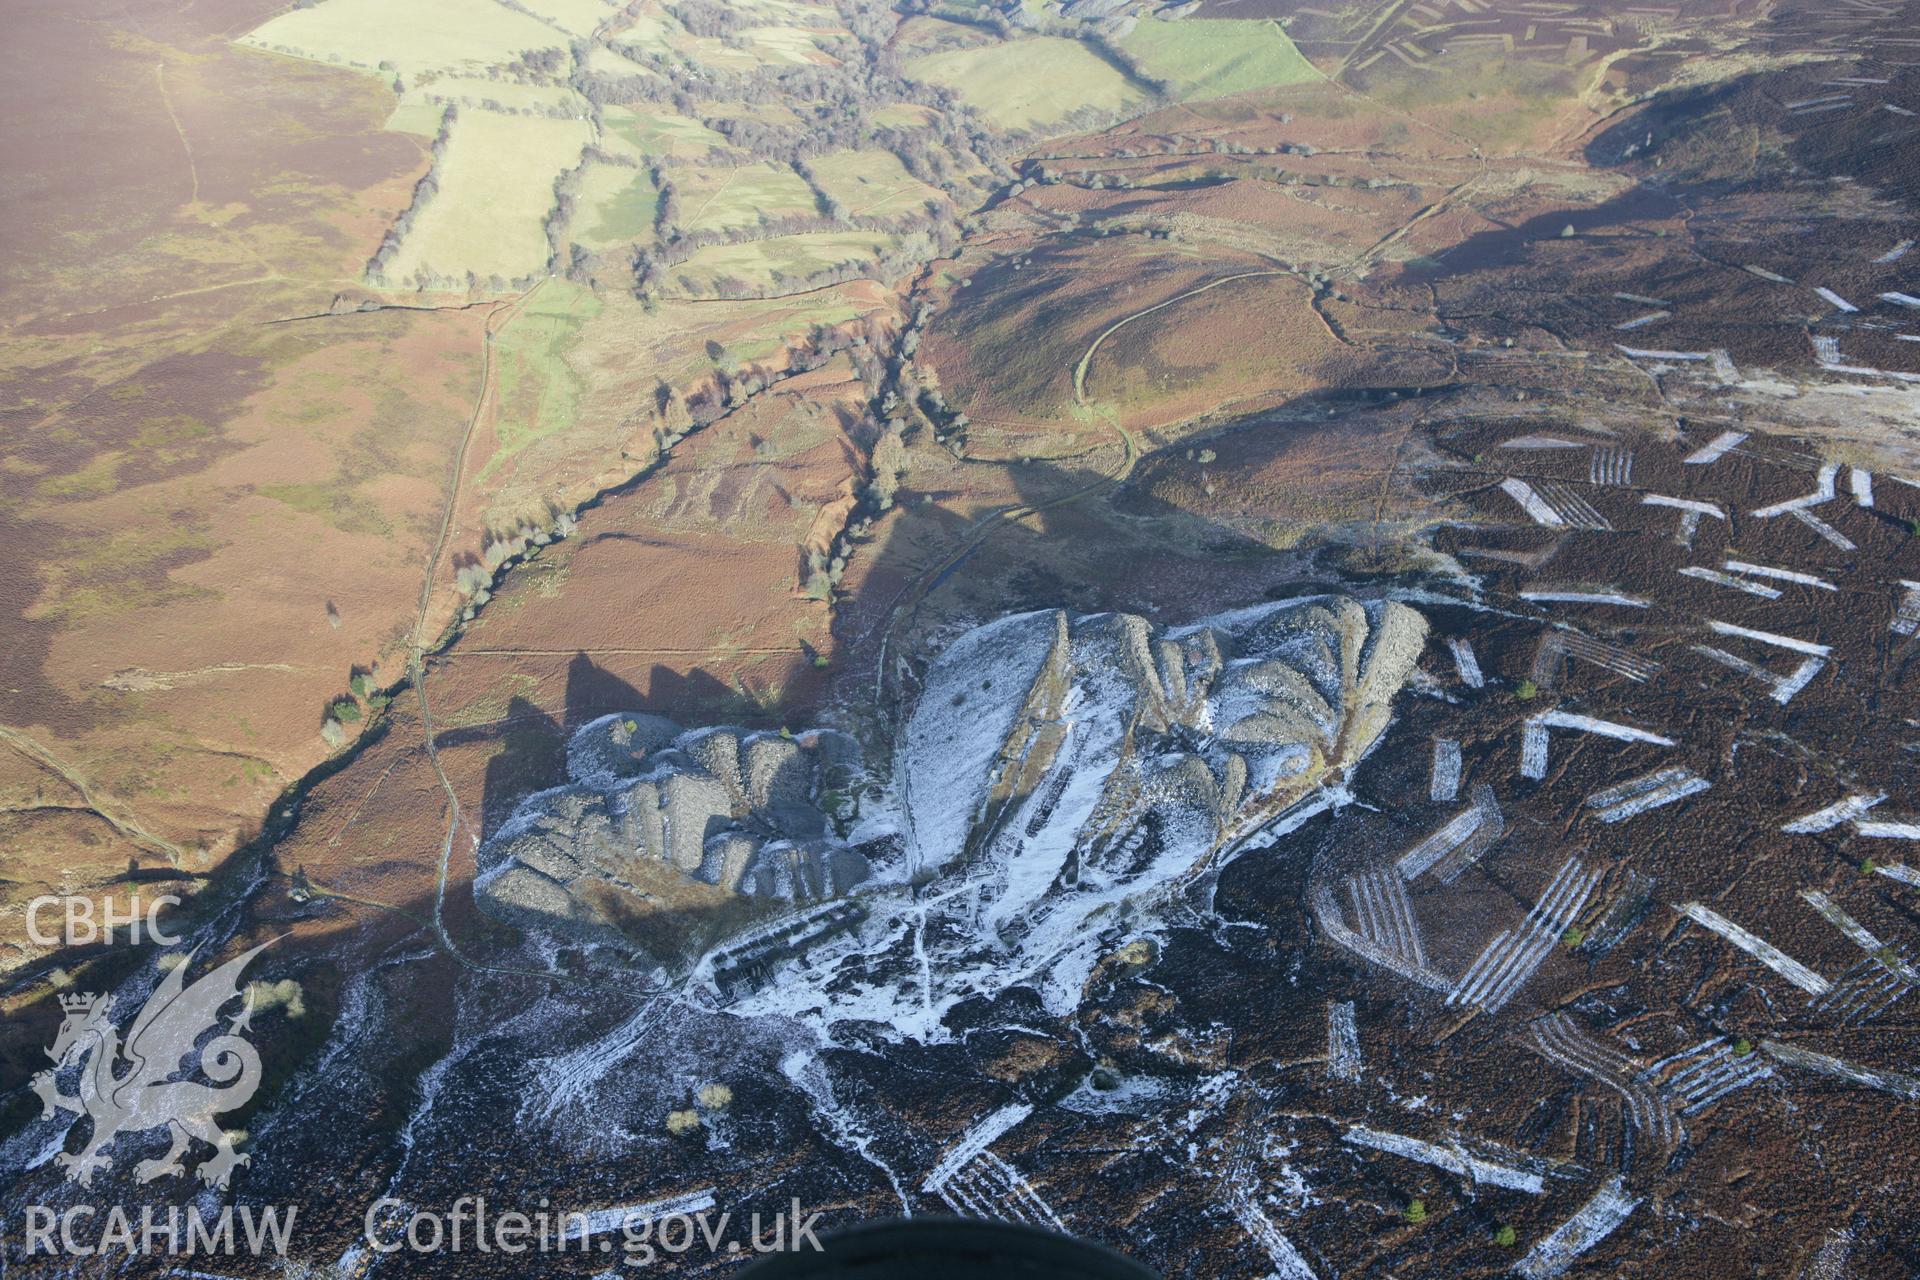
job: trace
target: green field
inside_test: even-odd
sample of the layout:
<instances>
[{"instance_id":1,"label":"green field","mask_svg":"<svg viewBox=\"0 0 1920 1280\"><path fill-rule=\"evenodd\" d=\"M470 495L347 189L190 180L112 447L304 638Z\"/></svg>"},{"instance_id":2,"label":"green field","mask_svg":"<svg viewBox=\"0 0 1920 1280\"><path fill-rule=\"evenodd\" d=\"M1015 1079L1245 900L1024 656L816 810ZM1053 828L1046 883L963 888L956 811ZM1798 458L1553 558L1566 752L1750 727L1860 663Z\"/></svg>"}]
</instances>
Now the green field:
<instances>
[{"instance_id":1,"label":"green field","mask_svg":"<svg viewBox=\"0 0 1920 1280\"><path fill-rule=\"evenodd\" d=\"M659 52L669 50L672 39L683 34L684 30L678 23L669 18L641 12L628 19L613 37L614 43L634 45L649 51Z\"/></svg>"},{"instance_id":2,"label":"green field","mask_svg":"<svg viewBox=\"0 0 1920 1280\"><path fill-rule=\"evenodd\" d=\"M763 16L770 22L781 22L820 29L843 30L836 10L831 5L803 3L799 0L738 0L730 6L743 14Z\"/></svg>"},{"instance_id":3,"label":"green field","mask_svg":"<svg viewBox=\"0 0 1920 1280\"><path fill-rule=\"evenodd\" d=\"M1183 99L1211 98L1249 90L1318 80L1322 78L1275 22L1263 20L1166 21L1146 18L1120 43L1151 75L1172 85Z\"/></svg>"},{"instance_id":4,"label":"green field","mask_svg":"<svg viewBox=\"0 0 1920 1280\"><path fill-rule=\"evenodd\" d=\"M410 102L402 101L394 109L383 126L390 131L415 134L430 138L437 134L444 116L444 108L420 101Z\"/></svg>"},{"instance_id":5,"label":"green field","mask_svg":"<svg viewBox=\"0 0 1920 1280\"><path fill-rule=\"evenodd\" d=\"M554 181L560 172L576 163L591 134L586 122L472 112L462 115L455 124L442 165L439 193L416 219L387 275L404 282L417 273L459 278L471 272L483 281L496 274L507 280L544 270L548 251L543 221L553 204Z\"/></svg>"},{"instance_id":6,"label":"green field","mask_svg":"<svg viewBox=\"0 0 1920 1280\"><path fill-rule=\"evenodd\" d=\"M583 378L565 359L585 326L601 313L602 303L590 290L560 279L546 280L495 338L494 349L498 372L499 408L495 432L500 446L481 471L482 482L533 442L572 426L584 385Z\"/></svg>"},{"instance_id":7,"label":"green field","mask_svg":"<svg viewBox=\"0 0 1920 1280\"><path fill-rule=\"evenodd\" d=\"M563 47L567 38L552 26L491 0L331 0L308 8L295 8L274 18L238 42L256 47L286 51L312 60L372 70L387 62L409 76L432 70L476 70L515 59L521 51Z\"/></svg>"},{"instance_id":8,"label":"green field","mask_svg":"<svg viewBox=\"0 0 1920 1280\"><path fill-rule=\"evenodd\" d=\"M1119 112L1144 102L1146 94L1123 73L1081 42L1057 37L1038 37L938 51L909 62L907 74L951 88L995 125L1006 129L1039 131L1064 120L1076 107ZM1260 88L1305 82L1321 78L1276 23L1265 20L1164 21L1146 18L1121 43L1150 76L1167 82L1182 99L1208 98Z\"/></svg>"},{"instance_id":9,"label":"green field","mask_svg":"<svg viewBox=\"0 0 1920 1280\"><path fill-rule=\"evenodd\" d=\"M745 29L740 34L752 43L761 60L769 64L805 65L819 60L820 55L815 32L789 25L771 25Z\"/></svg>"},{"instance_id":10,"label":"green field","mask_svg":"<svg viewBox=\"0 0 1920 1280\"><path fill-rule=\"evenodd\" d=\"M620 244L652 244L659 194L647 172L608 164L593 164L588 168L577 197L577 209L571 231L573 239L590 250L596 251Z\"/></svg>"},{"instance_id":11,"label":"green field","mask_svg":"<svg viewBox=\"0 0 1920 1280\"><path fill-rule=\"evenodd\" d=\"M871 260L893 244L892 238L878 233L852 231L801 234L742 244L712 246L698 252L667 274L676 285L685 277L696 294L710 290L717 281L731 276L760 289L776 290L775 271L797 280L812 272L844 263Z\"/></svg>"},{"instance_id":12,"label":"green field","mask_svg":"<svg viewBox=\"0 0 1920 1280\"><path fill-rule=\"evenodd\" d=\"M731 149L723 137L695 119L666 112L641 112L622 106L608 106L603 113L603 123L608 133L634 147L640 154L655 156L699 157L712 148Z\"/></svg>"},{"instance_id":13,"label":"green field","mask_svg":"<svg viewBox=\"0 0 1920 1280\"><path fill-rule=\"evenodd\" d=\"M804 180L787 167L764 161L738 166L699 170L682 166L669 174L678 191L679 223L687 231L743 229L757 225L763 212L769 216L808 215L817 212L813 193Z\"/></svg>"},{"instance_id":14,"label":"green field","mask_svg":"<svg viewBox=\"0 0 1920 1280\"><path fill-rule=\"evenodd\" d=\"M1145 96L1123 74L1079 41L1056 37L1034 37L1020 40L942 51L913 60L904 68L909 76L948 87L995 125L1010 130L1041 130L1064 119L1078 107L1117 112L1142 102Z\"/></svg>"},{"instance_id":15,"label":"green field","mask_svg":"<svg viewBox=\"0 0 1920 1280\"><path fill-rule=\"evenodd\" d=\"M596 45L588 54L585 64L587 70L594 73L617 77L636 76L647 79L658 79L657 72L603 45Z\"/></svg>"},{"instance_id":16,"label":"green field","mask_svg":"<svg viewBox=\"0 0 1920 1280\"><path fill-rule=\"evenodd\" d=\"M940 191L914 178L891 151L864 150L820 156L811 162L816 182L852 214L880 216L916 211L929 199L945 199Z\"/></svg>"},{"instance_id":17,"label":"green field","mask_svg":"<svg viewBox=\"0 0 1920 1280\"><path fill-rule=\"evenodd\" d=\"M933 113L930 108L915 103L897 103L882 107L872 113L871 118L874 125L897 128L921 128L930 124Z\"/></svg>"}]
</instances>

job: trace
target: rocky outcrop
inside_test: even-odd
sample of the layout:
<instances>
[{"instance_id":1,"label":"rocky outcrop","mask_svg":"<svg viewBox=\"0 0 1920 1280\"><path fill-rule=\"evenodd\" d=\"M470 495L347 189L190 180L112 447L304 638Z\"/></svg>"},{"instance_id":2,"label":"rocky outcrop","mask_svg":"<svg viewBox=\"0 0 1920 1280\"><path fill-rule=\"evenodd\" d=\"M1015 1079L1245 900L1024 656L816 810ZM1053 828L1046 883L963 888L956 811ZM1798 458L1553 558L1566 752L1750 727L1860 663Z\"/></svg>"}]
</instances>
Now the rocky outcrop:
<instances>
[{"instance_id":1,"label":"rocky outcrop","mask_svg":"<svg viewBox=\"0 0 1920 1280\"><path fill-rule=\"evenodd\" d=\"M657 716L615 714L583 726L568 744L569 785L530 796L482 850L476 897L485 910L516 925L546 928L587 942L616 943L626 939L619 921L648 911L701 903L700 886L749 898L808 901L841 895L872 873L866 859L832 832L828 810L860 777L858 746L842 735L822 731L793 737L724 727L687 731Z\"/></svg>"},{"instance_id":2,"label":"rocky outcrop","mask_svg":"<svg viewBox=\"0 0 1920 1280\"><path fill-rule=\"evenodd\" d=\"M902 735L894 772L907 859L886 877L896 882L930 875L971 882L949 936L1039 952L1086 936L1082 924L1126 899L1193 874L1341 784L1388 727L1393 703L1425 645L1425 618L1402 604L1329 597L1265 605L1171 630L1129 614L1072 615L1054 610L1005 618L963 634L934 661ZM864 778L856 743L839 733L769 734L722 726L689 731L655 716L609 716L583 727L568 745L569 785L530 797L482 851L478 899L498 917L600 942L625 937L624 923L649 912L738 901L809 903L841 896L874 875L868 859L837 830Z\"/></svg>"},{"instance_id":3,"label":"rocky outcrop","mask_svg":"<svg viewBox=\"0 0 1920 1280\"><path fill-rule=\"evenodd\" d=\"M1351 771L1381 739L1425 645L1426 619L1407 606L1331 596L1263 605L1170 629L1136 616L1045 611L1000 619L959 636L933 661L897 746L892 776L907 865L889 865L859 900L779 923L776 931L742 934L704 972L718 994L737 1007L831 1025L848 1018L934 1041L954 1034L950 1012L1021 985L1055 1016L1082 1006L1089 981L1121 942L1193 881L1237 854L1275 839L1343 794Z\"/></svg>"},{"instance_id":4,"label":"rocky outcrop","mask_svg":"<svg viewBox=\"0 0 1920 1280\"><path fill-rule=\"evenodd\" d=\"M1338 785L1378 739L1425 643L1425 618L1403 604L1329 598L1264 606L1170 631L1124 613L1073 617L1059 611L1008 618L960 638L934 664L907 732L900 768L908 801L906 821L917 866L985 878L991 917L1005 934L1048 896L1094 883L1113 886L1174 867L1194 867L1266 827L1320 788Z\"/></svg>"}]
</instances>

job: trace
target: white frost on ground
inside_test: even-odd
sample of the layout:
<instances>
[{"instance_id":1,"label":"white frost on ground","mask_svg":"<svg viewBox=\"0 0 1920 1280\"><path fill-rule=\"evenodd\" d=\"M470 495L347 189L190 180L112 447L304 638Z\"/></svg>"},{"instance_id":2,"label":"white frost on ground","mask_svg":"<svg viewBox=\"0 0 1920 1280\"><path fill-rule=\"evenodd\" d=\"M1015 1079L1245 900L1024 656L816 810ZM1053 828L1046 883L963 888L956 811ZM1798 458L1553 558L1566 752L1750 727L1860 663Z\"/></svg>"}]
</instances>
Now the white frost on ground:
<instances>
[{"instance_id":1,"label":"white frost on ground","mask_svg":"<svg viewBox=\"0 0 1920 1280\"><path fill-rule=\"evenodd\" d=\"M1746 593L1763 599L1778 600L1783 593L1778 589L1752 582L1702 566L1683 566L1676 571L1680 574Z\"/></svg>"},{"instance_id":2,"label":"white frost on ground","mask_svg":"<svg viewBox=\"0 0 1920 1280\"><path fill-rule=\"evenodd\" d=\"M1086 1115L1131 1114L1155 1110L1173 1093L1173 1087L1164 1081L1146 1076L1123 1076L1112 1089L1095 1089L1090 1081L1084 1081L1071 1092L1062 1097L1055 1105L1064 1110Z\"/></svg>"},{"instance_id":3,"label":"white frost on ground","mask_svg":"<svg viewBox=\"0 0 1920 1280\"><path fill-rule=\"evenodd\" d=\"M1363 1072L1363 1065L1358 1037L1355 1006L1352 1001L1330 1002L1328 1006L1329 1072L1337 1078L1352 1081L1361 1079Z\"/></svg>"},{"instance_id":4,"label":"white frost on ground","mask_svg":"<svg viewBox=\"0 0 1920 1280\"><path fill-rule=\"evenodd\" d=\"M912 1204L907 1191L898 1175L874 1150L875 1142L863 1118L836 1097L832 1081L817 1055L805 1050L797 1050L779 1063L782 1073L810 1102L816 1115L840 1147L858 1154L885 1176L900 1201L903 1216L912 1217Z\"/></svg>"},{"instance_id":5,"label":"white frost on ground","mask_svg":"<svg viewBox=\"0 0 1920 1280\"><path fill-rule=\"evenodd\" d=\"M1759 1046L1760 1050L1777 1061L1830 1077L1893 1093L1909 1101L1920 1101L1920 1078L1904 1073L1871 1069L1830 1056L1779 1041L1763 1040Z\"/></svg>"},{"instance_id":6,"label":"white frost on ground","mask_svg":"<svg viewBox=\"0 0 1920 1280\"><path fill-rule=\"evenodd\" d=\"M1431 771L1429 799L1436 802L1452 801L1457 795L1462 771L1462 754L1459 741L1451 739L1435 739Z\"/></svg>"},{"instance_id":7,"label":"white frost on ground","mask_svg":"<svg viewBox=\"0 0 1920 1280\"><path fill-rule=\"evenodd\" d=\"M1474 1182L1537 1195L1544 1192L1544 1179L1540 1172L1480 1158L1456 1143L1441 1145L1360 1125L1352 1125L1344 1136L1346 1143L1370 1148L1436 1167Z\"/></svg>"},{"instance_id":8,"label":"white frost on ground","mask_svg":"<svg viewBox=\"0 0 1920 1280\"><path fill-rule=\"evenodd\" d=\"M1679 498L1658 494L1645 494L1642 499L1642 505L1651 505L1673 508L1703 516L1709 516L1723 521L1727 519L1724 509L1715 504L1696 500Z\"/></svg>"},{"instance_id":9,"label":"white frost on ground","mask_svg":"<svg viewBox=\"0 0 1920 1280\"><path fill-rule=\"evenodd\" d=\"M1746 952L1803 990L1815 996L1825 994L1831 986L1828 980L1752 933L1697 901L1676 905L1677 910L1718 935L1737 948Z\"/></svg>"},{"instance_id":10,"label":"white frost on ground","mask_svg":"<svg viewBox=\"0 0 1920 1280\"><path fill-rule=\"evenodd\" d=\"M1489 1012L1497 1012L1526 984L1579 914L1603 874L1600 868L1585 870L1577 856L1564 863L1518 928L1500 933L1483 950L1447 995L1447 1004L1474 1003Z\"/></svg>"},{"instance_id":11,"label":"white frost on ground","mask_svg":"<svg viewBox=\"0 0 1920 1280\"><path fill-rule=\"evenodd\" d=\"M1056 624L1052 611L1039 611L1000 619L969 631L957 639L932 670L905 735L907 758L938 758L939 770L903 771L903 783L911 789L901 798L912 819L909 832L913 867L939 866L961 847L973 816L973 783L986 776L1023 707L1018 700L978 696L996 681L1024 689L1031 684L1048 656L1048 640Z\"/></svg>"},{"instance_id":12,"label":"white frost on ground","mask_svg":"<svg viewBox=\"0 0 1920 1280\"><path fill-rule=\"evenodd\" d=\"M1499 486L1537 523L1548 526L1560 526L1566 523L1554 509L1538 495L1531 485L1515 478L1508 478Z\"/></svg>"},{"instance_id":13,"label":"white frost on ground","mask_svg":"<svg viewBox=\"0 0 1920 1280\"><path fill-rule=\"evenodd\" d=\"M959 1139L927 1177L922 1189L935 1191L964 1166L985 1151L996 1141L1024 1121L1032 1112L1031 1104L1013 1103L1004 1106L989 1114L971 1128Z\"/></svg>"},{"instance_id":14,"label":"white frost on ground","mask_svg":"<svg viewBox=\"0 0 1920 1280\"><path fill-rule=\"evenodd\" d=\"M1672 739L1622 723L1605 721L1579 714L1556 710L1536 715L1528 720L1523 731L1521 772L1523 777L1537 780L1545 777L1548 761L1549 730L1560 729L1589 733L1622 741L1663 746L1676 745Z\"/></svg>"},{"instance_id":15,"label":"white frost on ground","mask_svg":"<svg viewBox=\"0 0 1920 1280\"><path fill-rule=\"evenodd\" d=\"M1631 596L1615 591L1543 590L1521 591L1518 598L1537 603L1563 603L1606 604L1637 608L1649 608L1649 601L1645 598Z\"/></svg>"},{"instance_id":16,"label":"white frost on ground","mask_svg":"<svg viewBox=\"0 0 1920 1280\"><path fill-rule=\"evenodd\" d=\"M1920 629L1920 583L1901 579L1899 584L1903 589L1903 594L1889 629L1902 636L1914 636Z\"/></svg>"},{"instance_id":17,"label":"white frost on ground","mask_svg":"<svg viewBox=\"0 0 1920 1280\"><path fill-rule=\"evenodd\" d=\"M1120 944L1120 921L1151 912L1201 872L1268 842L1347 794L1338 772L1313 785L1299 775L1338 744L1356 758L1385 730L1388 702L1417 656L1423 625L1404 607L1289 599L1158 632L1121 615L1028 614L991 625L954 643L933 667L894 768L919 869L940 872L930 883L876 885L857 898L865 917L806 945L804 966L775 954L767 980L727 996L736 1016L791 1018L827 1040L835 1023L851 1019L905 1039L944 1040L946 1013L963 1000L1028 985L1052 1014L1073 1010L1094 967ZM727 949L736 956L752 947L734 938Z\"/></svg>"},{"instance_id":18,"label":"white frost on ground","mask_svg":"<svg viewBox=\"0 0 1920 1280\"><path fill-rule=\"evenodd\" d=\"M1789 649L1821 658L1833 653L1832 645L1823 645L1771 631L1758 631L1718 620L1709 620L1706 625L1721 635L1740 635L1741 639L1747 639L1779 649Z\"/></svg>"},{"instance_id":19,"label":"white frost on ground","mask_svg":"<svg viewBox=\"0 0 1920 1280\"><path fill-rule=\"evenodd\" d=\"M1236 1220L1266 1253L1273 1267L1276 1280L1316 1280L1315 1273L1298 1249L1272 1222L1261 1207L1241 1189L1235 1188L1228 1193L1228 1204Z\"/></svg>"},{"instance_id":20,"label":"white frost on ground","mask_svg":"<svg viewBox=\"0 0 1920 1280\"><path fill-rule=\"evenodd\" d=\"M1454 659L1457 671L1462 682L1472 688L1478 689L1484 686L1484 676L1470 641L1461 637L1449 637L1446 643Z\"/></svg>"},{"instance_id":21,"label":"white frost on ground","mask_svg":"<svg viewBox=\"0 0 1920 1280\"><path fill-rule=\"evenodd\" d=\"M1709 789L1711 783L1683 767L1671 766L1596 792L1586 802L1602 823L1615 823L1681 800Z\"/></svg>"},{"instance_id":22,"label":"white frost on ground","mask_svg":"<svg viewBox=\"0 0 1920 1280\"><path fill-rule=\"evenodd\" d=\"M1855 834L1865 838L1920 839L1920 819L1907 818L1903 820L1877 820L1873 821L1859 820L1854 823Z\"/></svg>"},{"instance_id":23,"label":"white frost on ground","mask_svg":"<svg viewBox=\"0 0 1920 1280\"><path fill-rule=\"evenodd\" d=\"M1831 592L1838 591L1836 585L1818 576L1798 571L1760 565L1755 563L1728 558L1723 565L1727 570L1749 576L1762 577L1812 586Z\"/></svg>"},{"instance_id":24,"label":"white frost on ground","mask_svg":"<svg viewBox=\"0 0 1920 1280\"><path fill-rule=\"evenodd\" d=\"M568 1215L563 1237L566 1241L577 1241L647 1223L669 1216L698 1214L716 1207L716 1188L708 1187L700 1190L662 1198L635 1205L587 1211Z\"/></svg>"},{"instance_id":25,"label":"white frost on ground","mask_svg":"<svg viewBox=\"0 0 1920 1280\"><path fill-rule=\"evenodd\" d=\"M1729 430L1722 432L1707 444L1683 460L1686 465L1709 465L1717 461L1746 440L1749 434L1736 431Z\"/></svg>"},{"instance_id":26,"label":"white frost on ground","mask_svg":"<svg viewBox=\"0 0 1920 1280\"><path fill-rule=\"evenodd\" d=\"M1535 1245L1514 1269L1527 1280L1552 1280L1569 1269L1577 1258L1609 1235L1623 1223L1641 1201L1626 1194L1623 1178L1617 1175L1609 1178L1598 1193L1568 1220Z\"/></svg>"}]
</instances>

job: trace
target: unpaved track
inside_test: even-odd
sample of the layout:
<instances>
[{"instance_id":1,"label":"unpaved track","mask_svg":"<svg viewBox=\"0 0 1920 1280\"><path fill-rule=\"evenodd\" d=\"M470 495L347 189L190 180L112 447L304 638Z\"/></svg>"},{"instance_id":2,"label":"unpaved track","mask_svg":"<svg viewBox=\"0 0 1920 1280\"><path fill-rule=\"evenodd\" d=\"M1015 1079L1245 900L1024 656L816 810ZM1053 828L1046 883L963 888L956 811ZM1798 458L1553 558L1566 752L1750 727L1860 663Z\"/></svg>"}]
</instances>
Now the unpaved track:
<instances>
[{"instance_id":1,"label":"unpaved track","mask_svg":"<svg viewBox=\"0 0 1920 1280\"><path fill-rule=\"evenodd\" d=\"M79 793L87 810L95 814L136 845L165 856L177 866L185 850L149 832L130 814L119 813L109 802L95 792L85 777L31 737L9 728L0 727L0 742L4 742L43 768L59 777Z\"/></svg>"},{"instance_id":2,"label":"unpaved track","mask_svg":"<svg viewBox=\"0 0 1920 1280\"><path fill-rule=\"evenodd\" d=\"M920 574L902 592L888 612L876 661L875 690L876 705L885 698L886 658L899 627L939 580L1002 527L1117 486L1128 478L1145 451L1141 442L1120 422L1119 417L1086 398L1085 381L1095 355L1110 336L1132 322L1194 296L1240 280L1296 274L1288 269L1262 269L1223 277L1148 306L1119 319L1096 335L1075 365L1071 376L1076 407L1114 432L1123 446L1123 458L1113 471L1043 503L1007 505L986 513L967 528L954 552Z\"/></svg>"},{"instance_id":3,"label":"unpaved track","mask_svg":"<svg viewBox=\"0 0 1920 1280\"><path fill-rule=\"evenodd\" d=\"M452 848L463 819L456 790L438 760L432 712L426 689L426 631L440 564L455 520L471 441L493 395L495 376L493 345L498 332L544 284L544 279L515 299L501 303L490 313L483 330L481 383L475 404L453 459L443 514L424 572L408 661L408 675L417 696L425 754L444 793L447 807L447 823L437 866L432 926L443 948L468 969L545 978L559 977L544 971L488 965L468 959L454 943L445 925L444 908Z\"/></svg>"},{"instance_id":4,"label":"unpaved track","mask_svg":"<svg viewBox=\"0 0 1920 1280\"><path fill-rule=\"evenodd\" d=\"M1075 401L1084 411L1093 409L1084 392L1085 377L1095 354L1109 336L1136 320L1182 301L1230 283L1250 278L1294 275L1292 271L1282 268L1244 272L1220 278L1149 306L1116 321L1094 339L1075 367L1073 379ZM1129 458L1127 466L1129 470L1134 460L1134 443L1128 436ZM1114 420L1111 424L1125 438L1126 431Z\"/></svg>"}]
</instances>

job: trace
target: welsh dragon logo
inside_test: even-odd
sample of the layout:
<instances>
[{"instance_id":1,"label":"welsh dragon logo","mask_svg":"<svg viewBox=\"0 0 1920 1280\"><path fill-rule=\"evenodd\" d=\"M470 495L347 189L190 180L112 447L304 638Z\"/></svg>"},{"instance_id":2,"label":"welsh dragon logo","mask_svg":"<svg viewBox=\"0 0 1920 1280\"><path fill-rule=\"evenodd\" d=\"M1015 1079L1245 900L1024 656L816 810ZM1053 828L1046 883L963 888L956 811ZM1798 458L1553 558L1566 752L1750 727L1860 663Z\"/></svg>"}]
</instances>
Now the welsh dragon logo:
<instances>
[{"instance_id":1,"label":"welsh dragon logo","mask_svg":"<svg viewBox=\"0 0 1920 1280\"><path fill-rule=\"evenodd\" d=\"M214 1119L245 1104L258 1088L262 1076L259 1054L241 1033L248 1029L252 1003L230 1018L226 1031L200 1045L203 1035L217 1029L221 1008L241 995L238 979L266 942L225 963L187 987L183 979L198 949L165 976L131 1021L123 1043L111 1019L114 997L89 993L60 997L66 1016L48 1054L56 1066L36 1074L32 1083L50 1117L58 1108L92 1120L92 1133L83 1151L56 1156L68 1180L90 1187L94 1171L113 1166L105 1151L118 1137L164 1126L170 1130L171 1148L162 1158L140 1161L134 1174L141 1183L186 1172L181 1160L195 1139L215 1148L215 1154L201 1163L197 1174L207 1186L225 1188L235 1167L249 1163ZM78 1095L61 1094L57 1077L70 1064L79 1064ZM213 1084L175 1078L197 1053L197 1070Z\"/></svg>"}]
</instances>

